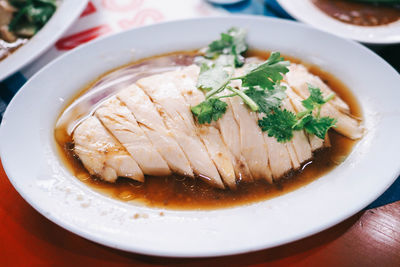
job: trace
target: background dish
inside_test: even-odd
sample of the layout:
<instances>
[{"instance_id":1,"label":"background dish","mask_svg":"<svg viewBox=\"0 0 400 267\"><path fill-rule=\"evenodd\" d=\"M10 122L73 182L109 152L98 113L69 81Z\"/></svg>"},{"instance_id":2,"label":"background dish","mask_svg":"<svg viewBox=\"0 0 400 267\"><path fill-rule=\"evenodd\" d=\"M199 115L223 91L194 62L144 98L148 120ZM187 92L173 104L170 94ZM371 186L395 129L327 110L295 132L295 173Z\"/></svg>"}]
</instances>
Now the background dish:
<instances>
[{"instance_id":1,"label":"background dish","mask_svg":"<svg viewBox=\"0 0 400 267\"><path fill-rule=\"evenodd\" d=\"M400 20L386 25L369 27L367 26L358 26L345 23L337 20L329 16L315 6L311 0L277 0L278 3L292 16L298 20L308 24L318 29L346 38L369 44L383 44L400 43Z\"/></svg>"},{"instance_id":2,"label":"background dish","mask_svg":"<svg viewBox=\"0 0 400 267\"><path fill-rule=\"evenodd\" d=\"M52 17L41 30L26 43L9 56L0 62L0 81L17 71L31 62L39 56L58 40L58 38L62 35L81 13L86 6L88 0L70 0L68 1L61 1L58 6L56 11Z\"/></svg>"},{"instance_id":3,"label":"background dish","mask_svg":"<svg viewBox=\"0 0 400 267\"><path fill-rule=\"evenodd\" d=\"M275 246L299 239L330 227L360 210L380 195L399 175L399 164L392 160L398 153L400 142L396 136L399 127L397 122L400 109L397 102L400 96L396 86L400 81L399 76L393 68L369 50L358 44L341 39L297 23L274 19L240 16L177 21L140 28L108 37L77 49L51 63L36 75L20 90L7 109L0 132L0 152L4 167L14 186L27 201L46 217L65 228L88 239L116 248L147 254L167 256L215 256L246 252ZM245 206L213 211L174 211L157 209L119 202L96 193L77 180L60 161L53 135L56 117L69 100L89 81L108 70L140 58L172 51L200 48L215 38L223 31L236 25L249 29L248 42L252 48L279 51L317 65L340 78L353 92L359 101L362 108L368 133L356 146L348 158L334 170L316 181L296 191L274 199ZM78 67L84 57L86 68ZM75 78L65 80L65 76ZM46 105L41 104L46 98Z\"/></svg>"}]
</instances>

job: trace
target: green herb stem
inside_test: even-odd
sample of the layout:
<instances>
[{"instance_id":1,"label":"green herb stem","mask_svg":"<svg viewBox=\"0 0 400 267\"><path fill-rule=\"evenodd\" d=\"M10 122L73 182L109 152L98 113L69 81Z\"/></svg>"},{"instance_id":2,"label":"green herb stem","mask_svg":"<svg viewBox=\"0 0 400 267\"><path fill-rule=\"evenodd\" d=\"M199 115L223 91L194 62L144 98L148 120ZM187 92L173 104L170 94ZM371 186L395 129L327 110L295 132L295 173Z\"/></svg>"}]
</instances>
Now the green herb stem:
<instances>
[{"instance_id":1,"label":"green herb stem","mask_svg":"<svg viewBox=\"0 0 400 267\"><path fill-rule=\"evenodd\" d=\"M219 99L223 98L227 98L237 96L237 93L234 93L232 94L220 96L218 97Z\"/></svg>"},{"instance_id":2,"label":"green herb stem","mask_svg":"<svg viewBox=\"0 0 400 267\"><path fill-rule=\"evenodd\" d=\"M231 81L229 80L219 88L215 88L208 92L207 91L206 98L207 99L208 99L218 93L222 92L229 83Z\"/></svg>"},{"instance_id":3,"label":"green herb stem","mask_svg":"<svg viewBox=\"0 0 400 267\"><path fill-rule=\"evenodd\" d=\"M331 94L327 96L324 100L326 102L330 101L332 99L337 95L333 93L331 93Z\"/></svg>"},{"instance_id":4,"label":"green herb stem","mask_svg":"<svg viewBox=\"0 0 400 267\"><path fill-rule=\"evenodd\" d=\"M242 98L244 102L248 105L251 110L255 112L259 110L259 106L249 97L243 92L242 91L231 87L227 87L227 89L235 93Z\"/></svg>"}]
</instances>

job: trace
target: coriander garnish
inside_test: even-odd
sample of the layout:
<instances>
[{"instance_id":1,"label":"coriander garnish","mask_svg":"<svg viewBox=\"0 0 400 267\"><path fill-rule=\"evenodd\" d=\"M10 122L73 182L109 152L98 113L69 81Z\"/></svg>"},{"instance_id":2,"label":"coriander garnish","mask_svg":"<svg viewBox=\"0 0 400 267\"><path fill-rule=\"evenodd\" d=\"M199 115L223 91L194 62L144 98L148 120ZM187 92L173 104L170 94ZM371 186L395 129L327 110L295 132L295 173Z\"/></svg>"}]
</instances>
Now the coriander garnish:
<instances>
[{"instance_id":1,"label":"coriander garnish","mask_svg":"<svg viewBox=\"0 0 400 267\"><path fill-rule=\"evenodd\" d=\"M324 99L319 88L309 85L310 96L301 102L305 109L297 114L282 108L282 100L286 98L285 87L280 84L284 74L288 72L289 61L285 61L278 52L272 52L267 60L253 68L244 75L237 77L232 77L235 68L244 65L244 58L242 54L246 51L248 46L245 42L245 30L232 27L227 33L222 33L220 39L212 42L205 51L205 57L201 61L201 67L197 87L205 93L206 100L191 108L192 112L200 124L216 121L221 118L226 111L227 104L220 99L230 97L239 96L251 111L261 113L263 118L258 121L261 130L267 132L270 137L275 137L279 143L289 142L293 137L293 131L303 130L324 140L327 131L337 123L334 118L320 116L321 107L335 96L333 94ZM241 80L243 91L230 86L231 80ZM232 94L219 94L228 89Z\"/></svg>"}]
</instances>

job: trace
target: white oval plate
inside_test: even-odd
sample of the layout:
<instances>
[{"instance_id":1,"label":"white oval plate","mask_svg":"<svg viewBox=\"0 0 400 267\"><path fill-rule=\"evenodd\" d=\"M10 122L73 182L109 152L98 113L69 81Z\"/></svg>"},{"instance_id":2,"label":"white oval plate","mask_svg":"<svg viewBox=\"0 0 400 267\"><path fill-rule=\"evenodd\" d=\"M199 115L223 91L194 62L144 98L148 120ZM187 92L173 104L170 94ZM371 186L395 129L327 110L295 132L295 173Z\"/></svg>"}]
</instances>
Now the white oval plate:
<instances>
[{"instance_id":1,"label":"white oval plate","mask_svg":"<svg viewBox=\"0 0 400 267\"><path fill-rule=\"evenodd\" d=\"M311 0L277 0L280 5L293 17L318 29L346 38L370 44L383 44L400 43L400 20L396 22L386 25L372 27L351 25L337 20L331 17L320 10L313 4Z\"/></svg>"},{"instance_id":2,"label":"white oval plate","mask_svg":"<svg viewBox=\"0 0 400 267\"><path fill-rule=\"evenodd\" d=\"M0 128L0 153L5 170L15 188L32 206L52 221L83 237L108 246L128 251L161 256L215 256L247 252L276 246L308 236L334 225L361 210L385 191L399 174L398 154L400 150L399 127L400 105L399 76L391 66L369 50L355 42L347 41L298 23L268 18L244 16L231 16L170 22L131 30L98 40L75 50L49 64L26 83L9 105ZM248 42L253 48L279 51L317 65L340 78L352 89L362 107L368 132L342 164L323 177L298 190L270 200L239 207L207 211L179 211L165 210L121 202L97 193L74 177L61 161L56 148L53 132L56 120L66 103L85 85L106 71L141 58L168 52L201 48L232 26L239 26L248 29ZM139 214L139 218L134 219L134 214Z\"/></svg>"},{"instance_id":3,"label":"white oval plate","mask_svg":"<svg viewBox=\"0 0 400 267\"><path fill-rule=\"evenodd\" d=\"M44 52L61 37L61 36L82 12L85 7L86 7L88 0L65 0L59 3L56 11L46 25L22 47L0 62L0 81L6 78L28 64L34 60Z\"/></svg>"}]
</instances>

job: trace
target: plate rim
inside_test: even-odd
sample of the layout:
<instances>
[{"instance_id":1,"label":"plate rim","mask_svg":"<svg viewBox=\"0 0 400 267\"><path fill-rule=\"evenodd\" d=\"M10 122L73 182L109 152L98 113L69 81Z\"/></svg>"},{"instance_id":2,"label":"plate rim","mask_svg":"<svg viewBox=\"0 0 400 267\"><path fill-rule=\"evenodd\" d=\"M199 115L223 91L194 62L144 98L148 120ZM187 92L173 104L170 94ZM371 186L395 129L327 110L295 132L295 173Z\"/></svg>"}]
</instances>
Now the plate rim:
<instances>
[{"instance_id":1,"label":"plate rim","mask_svg":"<svg viewBox=\"0 0 400 267\"><path fill-rule=\"evenodd\" d=\"M17 185L15 180L9 176L11 172L7 163L7 157L3 158L5 153L0 145L0 158L2 158L3 167L6 173L8 178L14 187L18 192L31 206L48 219L70 232L74 233L84 238L109 247L125 251L155 256L172 257L207 257L231 255L235 254L244 253L266 249L263 245L251 247L248 246L244 248L222 252L211 253L207 252L199 253L195 254L191 253L188 254L180 252L179 254L164 253L160 253L153 250L144 250L138 247L134 250L130 247L121 246L113 242L98 238L90 233L84 232L70 224L64 222L52 214L47 213L28 195ZM329 228L356 213L378 197L393 183L400 173L400 166L398 166L397 174L394 174L391 180L386 184L384 188L356 207L336 219L329 224L305 233L300 234L294 238L290 238L290 240L282 240L269 248L282 245L287 243L296 241ZM197 18L172 21L141 27L140 28L147 28L162 25L180 23L186 21L194 21L214 19L230 20L235 19L245 19L265 21L280 21L280 23L291 24L321 32L321 31L310 26L296 22L273 18L268 18L260 16L241 15L227 17L221 16L216 16L204 18ZM92 42L85 44L70 52L63 55L47 65L33 76L32 80L46 72L50 68L59 61L61 61L70 54L79 52L95 44L103 41L103 39L112 39L114 35L101 37ZM349 42L368 52L375 57L380 60L395 72L394 68L373 52L367 48L353 41L344 39L339 37L335 37L345 42ZM10 103L4 115L4 121L7 119L14 102L25 89L25 84ZM126 32L119 33L115 35L130 34L139 28L134 28ZM0 128L0 137L4 130L3 123ZM324 34L333 35L328 33L324 32Z\"/></svg>"}]
</instances>

